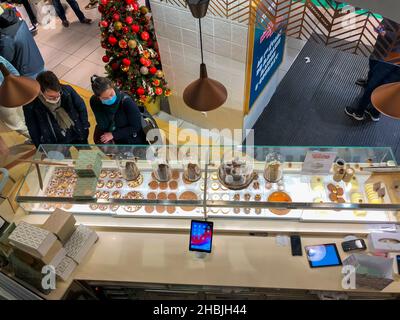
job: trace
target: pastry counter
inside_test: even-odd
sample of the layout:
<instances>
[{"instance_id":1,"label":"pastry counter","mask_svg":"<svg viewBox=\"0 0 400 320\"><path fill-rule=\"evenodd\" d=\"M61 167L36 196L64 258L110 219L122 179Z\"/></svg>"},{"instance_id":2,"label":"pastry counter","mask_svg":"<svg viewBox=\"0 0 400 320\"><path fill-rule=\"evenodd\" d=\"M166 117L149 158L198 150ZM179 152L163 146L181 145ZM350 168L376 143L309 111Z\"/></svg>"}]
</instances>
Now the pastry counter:
<instances>
[{"instance_id":1,"label":"pastry counter","mask_svg":"<svg viewBox=\"0 0 400 320\"><path fill-rule=\"evenodd\" d=\"M85 146L41 145L35 157L17 195L17 201L28 215L27 220L38 223L56 208L61 208L74 214L79 222L98 227L108 227L150 229L184 228L191 219L210 219L218 221L222 231L267 232L285 230L312 232L314 230L332 232L343 230L367 234L371 224L397 224L400 207L400 172L390 148L338 148L219 146ZM317 155L317 160L310 161L310 156ZM321 161L318 157L327 157Z\"/></svg>"},{"instance_id":2,"label":"pastry counter","mask_svg":"<svg viewBox=\"0 0 400 320\"><path fill-rule=\"evenodd\" d=\"M343 276L339 267L311 269L305 256L295 257L291 255L290 245L282 247L278 245L274 236L262 237L214 234L213 253L205 259L196 258L195 253L187 251L188 233L107 232L98 230L99 240L82 263L74 272L68 282L59 282L56 290L43 298L50 299L59 299L63 297L73 279L77 280L101 282L109 282L113 284L126 285L137 283L213 286L224 286L250 288L278 288L283 293L285 289L304 290L316 290L324 292L339 292L364 298L370 295L375 298L382 298L389 294L400 294L400 279L394 265L394 281L382 291L378 291L364 288L353 290L343 289L342 284ZM336 243L343 261L349 254L344 253L340 245L343 237L302 236L302 242L303 246L325 243Z\"/></svg>"}]
</instances>

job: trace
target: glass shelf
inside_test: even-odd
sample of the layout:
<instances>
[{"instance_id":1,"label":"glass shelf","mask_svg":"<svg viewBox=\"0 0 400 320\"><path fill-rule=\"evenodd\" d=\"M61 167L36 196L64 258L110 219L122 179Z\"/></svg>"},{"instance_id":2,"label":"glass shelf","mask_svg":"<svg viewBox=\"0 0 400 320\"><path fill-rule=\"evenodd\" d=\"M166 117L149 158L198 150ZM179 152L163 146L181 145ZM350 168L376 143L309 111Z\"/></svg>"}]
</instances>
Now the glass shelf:
<instances>
[{"instance_id":1,"label":"glass shelf","mask_svg":"<svg viewBox=\"0 0 400 320\"><path fill-rule=\"evenodd\" d=\"M206 218L281 219L327 222L397 222L397 213L400 209L400 194L397 190L397 185L400 181L400 173L380 173L368 171L375 167L395 168L397 164L390 148L336 147L204 146L126 146L108 145L104 146L86 145L41 145L33 159L42 162L38 165L44 189L40 188L37 164L30 165L17 196L17 201L28 213L51 213L56 207L76 214L150 218ZM74 167L78 159L79 150L95 150L100 152L102 169L93 198L77 199L73 197L77 176ZM309 151L332 152L345 163L343 168L355 171L348 182L334 180L335 166L331 167L330 172L323 174L302 174L303 161ZM278 168L283 178L276 182L268 182L265 176L267 155L279 154ZM134 181L126 181L125 176L125 162L135 162L141 177ZM158 174L167 175L167 182L157 181ZM166 172L158 172L161 165L168 165Z\"/></svg>"}]
</instances>

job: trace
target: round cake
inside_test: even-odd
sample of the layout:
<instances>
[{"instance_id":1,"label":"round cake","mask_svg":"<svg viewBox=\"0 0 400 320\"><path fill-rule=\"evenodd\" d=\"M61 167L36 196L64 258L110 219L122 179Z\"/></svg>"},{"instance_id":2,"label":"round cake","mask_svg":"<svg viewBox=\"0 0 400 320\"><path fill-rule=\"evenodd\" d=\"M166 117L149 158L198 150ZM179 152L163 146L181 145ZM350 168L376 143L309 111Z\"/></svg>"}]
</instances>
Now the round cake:
<instances>
[{"instance_id":1,"label":"round cake","mask_svg":"<svg viewBox=\"0 0 400 320\"><path fill-rule=\"evenodd\" d=\"M292 200L290 196L285 192L281 191L277 191L272 193L271 193L268 198L268 202L292 202ZM273 213L277 215L285 215L289 213L290 211L290 209L277 209L269 208L269 210Z\"/></svg>"},{"instance_id":2,"label":"round cake","mask_svg":"<svg viewBox=\"0 0 400 320\"><path fill-rule=\"evenodd\" d=\"M179 195L179 200L184 200L182 201L189 200L198 200L198 198L196 194L194 192L190 191L186 191ZM195 210L195 207L187 206L181 207L183 211L191 211Z\"/></svg>"}]
</instances>

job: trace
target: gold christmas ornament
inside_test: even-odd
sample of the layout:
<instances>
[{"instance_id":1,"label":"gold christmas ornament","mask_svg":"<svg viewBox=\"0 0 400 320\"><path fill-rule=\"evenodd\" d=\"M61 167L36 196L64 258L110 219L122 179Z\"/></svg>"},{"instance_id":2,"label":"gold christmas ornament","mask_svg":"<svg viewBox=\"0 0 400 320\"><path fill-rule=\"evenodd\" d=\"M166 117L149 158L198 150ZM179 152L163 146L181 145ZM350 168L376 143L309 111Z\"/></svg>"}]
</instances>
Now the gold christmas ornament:
<instances>
[{"instance_id":1,"label":"gold christmas ornament","mask_svg":"<svg viewBox=\"0 0 400 320\"><path fill-rule=\"evenodd\" d=\"M114 29L118 31L119 31L121 30L123 26L121 22L118 21L114 23Z\"/></svg>"},{"instance_id":2,"label":"gold christmas ornament","mask_svg":"<svg viewBox=\"0 0 400 320\"><path fill-rule=\"evenodd\" d=\"M164 74L162 70L158 70L156 73L156 76L159 78L163 78Z\"/></svg>"},{"instance_id":3,"label":"gold christmas ornament","mask_svg":"<svg viewBox=\"0 0 400 320\"><path fill-rule=\"evenodd\" d=\"M150 54L146 49L143 53L143 55L146 59L150 58Z\"/></svg>"},{"instance_id":4,"label":"gold christmas ornament","mask_svg":"<svg viewBox=\"0 0 400 320\"><path fill-rule=\"evenodd\" d=\"M121 69L123 72L128 72L129 70L129 66L125 66L123 65L122 64Z\"/></svg>"},{"instance_id":5,"label":"gold christmas ornament","mask_svg":"<svg viewBox=\"0 0 400 320\"><path fill-rule=\"evenodd\" d=\"M141 14L146 15L149 11L150 10L146 7L144 6L143 5L140 9Z\"/></svg>"},{"instance_id":6,"label":"gold christmas ornament","mask_svg":"<svg viewBox=\"0 0 400 320\"><path fill-rule=\"evenodd\" d=\"M134 40L129 40L128 43L129 48L133 49L137 47L137 42Z\"/></svg>"}]
</instances>

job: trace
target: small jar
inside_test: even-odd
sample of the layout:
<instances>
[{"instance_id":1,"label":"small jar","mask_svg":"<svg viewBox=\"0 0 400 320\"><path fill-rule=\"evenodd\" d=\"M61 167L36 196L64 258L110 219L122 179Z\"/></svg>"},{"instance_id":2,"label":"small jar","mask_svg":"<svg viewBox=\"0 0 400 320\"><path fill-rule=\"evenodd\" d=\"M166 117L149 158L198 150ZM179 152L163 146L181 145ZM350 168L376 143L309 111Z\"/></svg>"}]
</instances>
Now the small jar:
<instances>
[{"instance_id":1,"label":"small jar","mask_svg":"<svg viewBox=\"0 0 400 320\"><path fill-rule=\"evenodd\" d=\"M153 165L153 173L156 180L160 182L167 182L171 179L171 175L172 175L170 167L166 160L158 159L160 160L156 160Z\"/></svg>"},{"instance_id":2,"label":"small jar","mask_svg":"<svg viewBox=\"0 0 400 320\"><path fill-rule=\"evenodd\" d=\"M138 179L140 175L140 172L136 164L136 161L126 161L124 170L123 171L123 177L128 181L130 181Z\"/></svg>"},{"instance_id":3,"label":"small jar","mask_svg":"<svg viewBox=\"0 0 400 320\"><path fill-rule=\"evenodd\" d=\"M336 172L340 170L341 169L345 169L345 166L346 162L342 159L337 159L334 164L333 167L334 172Z\"/></svg>"},{"instance_id":4,"label":"small jar","mask_svg":"<svg viewBox=\"0 0 400 320\"><path fill-rule=\"evenodd\" d=\"M345 173L343 177L343 181L346 183L350 183L355 173L355 170L352 168L347 168L345 171Z\"/></svg>"},{"instance_id":5,"label":"small jar","mask_svg":"<svg viewBox=\"0 0 400 320\"><path fill-rule=\"evenodd\" d=\"M191 182L195 182L199 180L201 177L201 170L199 165L196 161L192 160L184 164L184 177L187 181Z\"/></svg>"},{"instance_id":6,"label":"small jar","mask_svg":"<svg viewBox=\"0 0 400 320\"><path fill-rule=\"evenodd\" d=\"M281 180L283 176L281 157L278 153L273 152L273 153L268 154L266 158L266 162L264 172L264 177L268 182L275 183Z\"/></svg>"},{"instance_id":7,"label":"small jar","mask_svg":"<svg viewBox=\"0 0 400 320\"><path fill-rule=\"evenodd\" d=\"M343 178L344 177L346 172L345 173L345 169L341 168L334 172L333 179L336 182L340 182Z\"/></svg>"}]
</instances>

